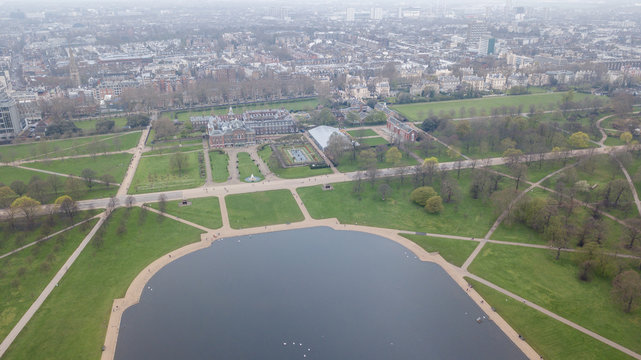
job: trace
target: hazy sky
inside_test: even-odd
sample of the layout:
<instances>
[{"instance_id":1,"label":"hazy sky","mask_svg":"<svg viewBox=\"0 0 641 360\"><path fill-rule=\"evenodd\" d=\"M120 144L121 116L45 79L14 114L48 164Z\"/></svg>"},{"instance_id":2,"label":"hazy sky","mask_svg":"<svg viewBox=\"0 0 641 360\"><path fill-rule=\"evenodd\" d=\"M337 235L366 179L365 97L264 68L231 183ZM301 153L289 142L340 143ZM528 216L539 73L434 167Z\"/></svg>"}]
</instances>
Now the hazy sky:
<instances>
[{"instance_id":1,"label":"hazy sky","mask_svg":"<svg viewBox=\"0 0 641 360\"><path fill-rule=\"evenodd\" d=\"M310 0L178 0L123 0L0 0L0 9L23 9L27 11L50 9L58 7L94 7L98 8L119 7L149 7L200 6L212 6L226 4L248 5L255 3L263 5L272 4L285 5L295 7L320 5L329 3L334 5L341 4L348 6L368 8L375 5L388 7L407 6L429 6L435 4L437 0L396 1L392 0L354 1L328 0L324 1ZM632 5L636 2L641 4L641 0L512 0L512 6L556 7L554 5L566 5L571 2L575 5L585 4L591 7L601 5L605 6L620 5ZM506 0L445 0L448 7L456 7L467 4L477 7L485 5L504 5Z\"/></svg>"}]
</instances>

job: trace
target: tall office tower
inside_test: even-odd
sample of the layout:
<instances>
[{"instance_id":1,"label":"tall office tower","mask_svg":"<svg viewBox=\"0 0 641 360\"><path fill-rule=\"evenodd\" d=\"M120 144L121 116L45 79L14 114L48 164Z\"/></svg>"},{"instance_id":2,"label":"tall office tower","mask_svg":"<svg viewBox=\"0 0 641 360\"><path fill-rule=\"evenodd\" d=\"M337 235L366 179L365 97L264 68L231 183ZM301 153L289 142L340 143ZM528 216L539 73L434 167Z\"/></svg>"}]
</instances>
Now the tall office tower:
<instances>
[{"instance_id":1,"label":"tall office tower","mask_svg":"<svg viewBox=\"0 0 641 360\"><path fill-rule=\"evenodd\" d=\"M495 45L496 39L492 38L490 34L484 34L480 36L478 47L478 54L483 56L490 55L495 53Z\"/></svg>"},{"instance_id":2,"label":"tall office tower","mask_svg":"<svg viewBox=\"0 0 641 360\"><path fill-rule=\"evenodd\" d=\"M512 12L512 1L510 0L506 0L506 3L504 11L505 11L505 15L506 19L507 19L511 18Z\"/></svg>"},{"instance_id":3,"label":"tall office tower","mask_svg":"<svg viewBox=\"0 0 641 360\"><path fill-rule=\"evenodd\" d=\"M14 137L25 127L21 123L16 102L6 94L3 90L0 94L0 140L7 140Z\"/></svg>"},{"instance_id":4,"label":"tall office tower","mask_svg":"<svg viewBox=\"0 0 641 360\"><path fill-rule=\"evenodd\" d=\"M81 82L78 68L71 48L69 48L69 64L70 78L71 82L74 87L78 88L81 86Z\"/></svg>"},{"instance_id":5,"label":"tall office tower","mask_svg":"<svg viewBox=\"0 0 641 360\"><path fill-rule=\"evenodd\" d=\"M383 12L382 8L371 8L370 13L370 19L375 20L382 20L383 16Z\"/></svg>"},{"instance_id":6,"label":"tall office tower","mask_svg":"<svg viewBox=\"0 0 641 360\"><path fill-rule=\"evenodd\" d=\"M346 11L346 21L354 21L355 17L355 9L353 8L347 8Z\"/></svg>"},{"instance_id":7,"label":"tall office tower","mask_svg":"<svg viewBox=\"0 0 641 360\"><path fill-rule=\"evenodd\" d=\"M487 32L487 27L485 23L481 22L475 22L468 24L467 43L473 45L477 45L481 36Z\"/></svg>"}]
</instances>

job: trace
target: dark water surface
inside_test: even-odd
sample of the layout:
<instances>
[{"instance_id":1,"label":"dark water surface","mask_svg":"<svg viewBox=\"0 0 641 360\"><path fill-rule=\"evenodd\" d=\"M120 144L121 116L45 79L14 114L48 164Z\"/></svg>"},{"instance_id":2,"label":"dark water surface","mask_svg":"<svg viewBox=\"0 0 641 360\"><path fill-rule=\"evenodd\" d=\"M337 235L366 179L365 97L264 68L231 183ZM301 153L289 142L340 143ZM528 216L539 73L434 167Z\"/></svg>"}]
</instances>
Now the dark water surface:
<instances>
[{"instance_id":1,"label":"dark water surface","mask_svg":"<svg viewBox=\"0 0 641 360\"><path fill-rule=\"evenodd\" d=\"M422 262L403 247L387 239L369 234L320 228L312 228L225 239L214 242L211 247L188 255L173 262L157 273L144 288L140 303L126 310L123 315L115 359L457 359L522 359L526 358L492 321L476 322L476 318L485 314L438 265Z\"/></svg>"}]
</instances>

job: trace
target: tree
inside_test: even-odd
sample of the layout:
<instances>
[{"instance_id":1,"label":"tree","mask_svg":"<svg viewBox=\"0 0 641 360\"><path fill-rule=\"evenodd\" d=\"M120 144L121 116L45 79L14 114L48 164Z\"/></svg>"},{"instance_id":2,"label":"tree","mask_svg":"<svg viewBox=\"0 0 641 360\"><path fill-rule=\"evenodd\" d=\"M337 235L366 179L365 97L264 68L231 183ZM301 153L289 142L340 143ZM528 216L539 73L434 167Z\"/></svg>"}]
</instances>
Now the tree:
<instances>
[{"instance_id":1,"label":"tree","mask_svg":"<svg viewBox=\"0 0 641 360\"><path fill-rule=\"evenodd\" d=\"M626 143L627 144L629 144L633 137L631 133L628 131L624 131L620 136L620 140Z\"/></svg>"},{"instance_id":2,"label":"tree","mask_svg":"<svg viewBox=\"0 0 641 360\"><path fill-rule=\"evenodd\" d=\"M10 184L10 188L19 196L20 196L24 195L27 191L27 186L23 181L19 180L15 180Z\"/></svg>"},{"instance_id":3,"label":"tree","mask_svg":"<svg viewBox=\"0 0 641 360\"><path fill-rule=\"evenodd\" d=\"M555 259L558 260L562 249L567 248L569 241L569 237L568 230L565 225L558 216L550 219L550 220L544 231L544 236L548 242L550 246L557 249L556 255Z\"/></svg>"},{"instance_id":4,"label":"tree","mask_svg":"<svg viewBox=\"0 0 641 360\"><path fill-rule=\"evenodd\" d=\"M95 127L97 133L107 133L112 131L115 125L115 121L111 119L101 119L96 122Z\"/></svg>"},{"instance_id":5,"label":"tree","mask_svg":"<svg viewBox=\"0 0 641 360\"><path fill-rule=\"evenodd\" d=\"M158 139L168 138L172 137L176 134L178 130L174 123L170 118L163 117L155 121L154 125L155 133L155 137Z\"/></svg>"},{"instance_id":6,"label":"tree","mask_svg":"<svg viewBox=\"0 0 641 360\"><path fill-rule=\"evenodd\" d=\"M397 147L391 147L385 154L385 160L386 162L395 166L399 164L402 158L402 154L400 151Z\"/></svg>"},{"instance_id":7,"label":"tree","mask_svg":"<svg viewBox=\"0 0 641 360\"><path fill-rule=\"evenodd\" d=\"M33 220L36 214L38 207L41 203L27 196L23 195L12 202L11 207L12 208L17 210L23 214L30 228L33 223Z\"/></svg>"},{"instance_id":8,"label":"tree","mask_svg":"<svg viewBox=\"0 0 641 360\"><path fill-rule=\"evenodd\" d=\"M428 186L422 186L414 189L410 195L410 201L422 206L425 206L426 202L431 198L438 195L432 187Z\"/></svg>"},{"instance_id":9,"label":"tree","mask_svg":"<svg viewBox=\"0 0 641 360\"><path fill-rule=\"evenodd\" d=\"M437 129L440 124L440 121L438 117L434 116L430 116L422 122L421 126L420 126L423 131L427 132L431 132Z\"/></svg>"},{"instance_id":10,"label":"tree","mask_svg":"<svg viewBox=\"0 0 641 360\"><path fill-rule=\"evenodd\" d=\"M61 177L54 175L50 175L46 180L47 183L50 189L54 192L54 196L56 196L57 197L59 193L62 189L64 185L64 183Z\"/></svg>"},{"instance_id":11,"label":"tree","mask_svg":"<svg viewBox=\"0 0 641 360\"><path fill-rule=\"evenodd\" d=\"M316 112L311 118L311 122L314 124L319 125L335 125L337 122L336 118L333 114L330 109L326 108Z\"/></svg>"},{"instance_id":12,"label":"tree","mask_svg":"<svg viewBox=\"0 0 641 360\"><path fill-rule=\"evenodd\" d=\"M150 119L148 116L142 115L132 115L127 117L127 126L128 126L132 128L145 127L149 125Z\"/></svg>"},{"instance_id":13,"label":"tree","mask_svg":"<svg viewBox=\"0 0 641 360\"><path fill-rule=\"evenodd\" d=\"M85 181L86 186L91 190L93 186L94 182L95 178L96 180L97 175L95 171L89 168L86 168L82 170L81 175L82 177Z\"/></svg>"},{"instance_id":14,"label":"tree","mask_svg":"<svg viewBox=\"0 0 641 360\"><path fill-rule=\"evenodd\" d=\"M107 188L111 187L109 186L115 183L115 178L110 174L105 174L101 176L100 179L104 184L106 188Z\"/></svg>"},{"instance_id":15,"label":"tree","mask_svg":"<svg viewBox=\"0 0 641 360\"><path fill-rule=\"evenodd\" d=\"M349 139L344 135L340 133L334 133L329 137L327 148L326 146L325 151L335 163L338 163L343 155L352 145Z\"/></svg>"},{"instance_id":16,"label":"tree","mask_svg":"<svg viewBox=\"0 0 641 360\"><path fill-rule=\"evenodd\" d=\"M507 166L510 168L514 167L515 165L519 163L523 154L521 150L519 149L511 148L507 148L503 153L503 157Z\"/></svg>"},{"instance_id":17,"label":"tree","mask_svg":"<svg viewBox=\"0 0 641 360\"><path fill-rule=\"evenodd\" d=\"M433 180L433 178L439 168L439 163L437 158L435 157L429 157L424 160L421 166L425 169L429 184L432 184Z\"/></svg>"},{"instance_id":18,"label":"tree","mask_svg":"<svg viewBox=\"0 0 641 360\"><path fill-rule=\"evenodd\" d=\"M127 207L128 209L131 208L136 201L134 196L130 195L125 199L126 208Z\"/></svg>"},{"instance_id":19,"label":"tree","mask_svg":"<svg viewBox=\"0 0 641 360\"><path fill-rule=\"evenodd\" d=\"M189 160L186 154L182 152L177 152L173 154L172 154L170 158L170 169L175 172L178 172L181 177L183 175L183 171L189 166Z\"/></svg>"},{"instance_id":20,"label":"tree","mask_svg":"<svg viewBox=\"0 0 641 360\"><path fill-rule=\"evenodd\" d=\"M83 186L82 181L76 178L72 177L68 177L66 181L65 182L65 188L68 194L74 198L78 198L83 190Z\"/></svg>"},{"instance_id":21,"label":"tree","mask_svg":"<svg viewBox=\"0 0 641 360\"><path fill-rule=\"evenodd\" d=\"M359 156L361 163L361 168L365 169L369 169L372 167L376 167L377 157L376 159L376 154L375 150L371 149L367 149L360 152Z\"/></svg>"},{"instance_id":22,"label":"tree","mask_svg":"<svg viewBox=\"0 0 641 360\"><path fill-rule=\"evenodd\" d=\"M635 242L641 238L641 218L633 218L625 220L626 225L627 225L624 229L622 237L622 241L624 242L626 248L631 249L635 248Z\"/></svg>"},{"instance_id":23,"label":"tree","mask_svg":"<svg viewBox=\"0 0 641 360\"><path fill-rule=\"evenodd\" d=\"M528 167L524 164L519 163L512 167L511 168L512 174L514 177L516 181L516 188L514 189L518 190L521 181L527 179L527 175Z\"/></svg>"},{"instance_id":24,"label":"tree","mask_svg":"<svg viewBox=\"0 0 641 360\"><path fill-rule=\"evenodd\" d=\"M31 180L28 186L27 194L42 203L47 203L47 196L49 187L47 182L38 178Z\"/></svg>"},{"instance_id":25,"label":"tree","mask_svg":"<svg viewBox=\"0 0 641 360\"><path fill-rule=\"evenodd\" d=\"M460 188L458 183L456 180L449 176L449 173L445 173L448 175L445 175L441 182L441 195L443 199L446 203L454 202L458 200L460 196Z\"/></svg>"},{"instance_id":26,"label":"tree","mask_svg":"<svg viewBox=\"0 0 641 360\"><path fill-rule=\"evenodd\" d=\"M385 201L392 189L391 188L387 183L383 183L378 187L378 191L381 197L381 200Z\"/></svg>"},{"instance_id":27,"label":"tree","mask_svg":"<svg viewBox=\"0 0 641 360\"><path fill-rule=\"evenodd\" d=\"M429 213L436 214L441 212L444 208L442 203L442 199L441 197L437 195L432 197L427 200L424 209Z\"/></svg>"},{"instance_id":28,"label":"tree","mask_svg":"<svg viewBox=\"0 0 641 360\"><path fill-rule=\"evenodd\" d=\"M160 212L164 214L166 210L167 204L167 198L165 194L160 194L158 200L158 208Z\"/></svg>"},{"instance_id":29,"label":"tree","mask_svg":"<svg viewBox=\"0 0 641 360\"><path fill-rule=\"evenodd\" d=\"M7 186L4 186L0 187L0 208L4 208L9 207L14 200L17 199L18 195L9 187Z\"/></svg>"},{"instance_id":30,"label":"tree","mask_svg":"<svg viewBox=\"0 0 641 360\"><path fill-rule=\"evenodd\" d=\"M581 131L579 131L570 135L568 139L568 144L574 148L585 148L589 147L589 136L585 133Z\"/></svg>"},{"instance_id":31,"label":"tree","mask_svg":"<svg viewBox=\"0 0 641 360\"><path fill-rule=\"evenodd\" d=\"M641 299L641 276L635 270L628 270L621 273L615 277L612 283L612 288L611 293L615 301L620 304L625 312L629 313L637 307Z\"/></svg>"},{"instance_id":32,"label":"tree","mask_svg":"<svg viewBox=\"0 0 641 360\"><path fill-rule=\"evenodd\" d=\"M72 223L74 218L77 212L77 204L69 195L64 195L57 198L54 203L60 212L62 212L65 216L69 217L69 218Z\"/></svg>"}]
</instances>

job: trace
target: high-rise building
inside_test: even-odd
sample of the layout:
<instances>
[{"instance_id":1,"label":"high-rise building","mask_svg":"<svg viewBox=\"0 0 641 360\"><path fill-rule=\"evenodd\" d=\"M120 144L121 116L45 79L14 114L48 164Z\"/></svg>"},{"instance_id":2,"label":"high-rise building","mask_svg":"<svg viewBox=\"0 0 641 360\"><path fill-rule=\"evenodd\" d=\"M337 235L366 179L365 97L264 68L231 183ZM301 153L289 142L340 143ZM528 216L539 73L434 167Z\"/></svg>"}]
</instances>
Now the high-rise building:
<instances>
[{"instance_id":1,"label":"high-rise building","mask_svg":"<svg viewBox=\"0 0 641 360\"><path fill-rule=\"evenodd\" d=\"M370 13L370 19L375 20L382 20L383 16L383 9L381 8L371 8Z\"/></svg>"},{"instance_id":2,"label":"high-rise building","mask_svg":"<svg viewBox=\"0 0 641 360\"><path fill-rule=\"evenodd\" d=\"M16 102L4 92L0 92L0 140L7 140L16 136L24 127L20 120L20 118Z\"/></svg>"},{"instance_id":3,"label":"high-rise building","mask_svg":"<svg viewBox=\"0 0 641 360\"><path fill-rule=\"evenodd\" d=\"M73 54L73 50L69 47L69 64L70 78L71 82L74 87L79 88L81 85L81 81L78 68Z\"/></svg>"},{"instance_id":4,"label":"high-rise building","mask_svg":"<svg viewBox=\"0 0 641 360\"><path fill-rule=\"evenodd\" d=\"M495 53L495 42L496 40L489 34L484 34L480 36L478 46L478 54L483 56L490 55Z\"/></svg>"},{"instance_id":5,"label":"high-rise building","mask_svg":"<svg viewBox=\"0 0 641 360\"><path fill-rule=\"evenodd\" d=\"M346 21L354 21L355 19L355 9L353 8L347 8L346 11Z\"/></svg>"},{"instance_id":6,"label":"high-rise building","mask_svg":"<svg viewBox=\"0 0 641 360\"><path fill-rule=\"evenodd\" d=\"M477 45L481 36L487 32L487 27L485 23L481 22L473 22L468 24L467 43L471 45Z\"/></svg>"}]
</instances>

